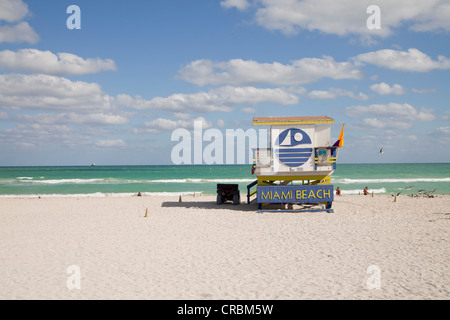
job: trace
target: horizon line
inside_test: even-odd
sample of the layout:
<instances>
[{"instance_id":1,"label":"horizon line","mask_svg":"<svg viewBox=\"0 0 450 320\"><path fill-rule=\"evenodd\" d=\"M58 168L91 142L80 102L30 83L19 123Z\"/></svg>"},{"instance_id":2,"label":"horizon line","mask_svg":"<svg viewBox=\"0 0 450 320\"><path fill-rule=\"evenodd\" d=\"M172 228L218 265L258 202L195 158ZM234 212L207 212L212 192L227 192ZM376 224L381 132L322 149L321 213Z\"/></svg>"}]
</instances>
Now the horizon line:
<instances>
[{"instance_id":1,"label":"horizon line","mask_svg":"<svg viewBox=\"0 0 450 320\"><path fill-rule=\"evenodd\" d=\"M252 162L247 164L178 164L180 165L174 164L104 164L96 165L92 166L91 164L80 164L58 165L0 165L0 168L23 167L94 167L102 167L125 166L252 166ZM450 164L450 162L385 162L381 163L359 162L351 163L347 162L345 163L338 163L338 165L372 165L395 164Z\"/></svg>"}]
</instances>

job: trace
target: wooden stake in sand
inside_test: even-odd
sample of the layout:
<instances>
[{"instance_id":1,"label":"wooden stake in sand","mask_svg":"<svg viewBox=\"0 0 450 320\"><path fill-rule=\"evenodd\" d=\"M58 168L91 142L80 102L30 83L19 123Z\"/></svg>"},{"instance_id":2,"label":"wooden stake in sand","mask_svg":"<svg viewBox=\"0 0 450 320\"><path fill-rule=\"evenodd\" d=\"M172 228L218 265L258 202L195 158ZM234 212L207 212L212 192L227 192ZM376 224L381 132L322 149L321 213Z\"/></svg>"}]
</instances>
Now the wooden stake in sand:
<instances>
[{"instance_id":1,"label":"wooden stake in sand","mask_svg":"<svg viewBox=\"0 0 450 320\"><path fill-rule=\"evenodd\" d=\"M179 202L182 202L182 198L180 194L179 198Z\"/></svg>"},{"instance_id":2,"label":"wooden stake in sand","mask_svg":"<svg viewBox=\"0 0 450 320\"><path fill-rule=\"evenodd\" d=\"M397 202L397 195L395 195L394 200L394 202Z\"/></svg>"},{"instance_id":3,"label":"wooden stake in sand","mask_svg":"<svg viewBox=\"0 0 450 320\"><path fill-rule=\"evenodd\" d=\"M148 208L146 208L145 216L147 219L148 215Z\"/></svg>"},{"instance_id":4,"label":"wooden stake in sand","mask_svg":"<svg viewBox=\"0 0 450 320\"><path fill-rule=\"evenodd\" d=\"M372 192L372 197L374 197L374 192Z\"/></svg>"}]
</instances>

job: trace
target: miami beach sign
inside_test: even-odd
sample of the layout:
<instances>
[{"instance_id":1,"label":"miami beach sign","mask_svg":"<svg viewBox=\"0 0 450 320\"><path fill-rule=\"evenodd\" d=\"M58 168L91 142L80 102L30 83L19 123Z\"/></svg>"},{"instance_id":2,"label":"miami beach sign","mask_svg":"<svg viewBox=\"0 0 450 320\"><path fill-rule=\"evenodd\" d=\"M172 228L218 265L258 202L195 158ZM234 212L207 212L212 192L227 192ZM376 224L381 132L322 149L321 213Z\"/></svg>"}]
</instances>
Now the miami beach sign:
<instances>
[{"instance_id":1,"label":"miami beach sign","mask_svg":"<svg viewBox=\"0 0 450 320\"><path fill-rule=\"evenodd\" d=\"M291 185L289 186L258 186L257 191L257 199L258 203L309 203L332 202L334 198L333 195L333 185Z\"/></svg>"}]
</instances>

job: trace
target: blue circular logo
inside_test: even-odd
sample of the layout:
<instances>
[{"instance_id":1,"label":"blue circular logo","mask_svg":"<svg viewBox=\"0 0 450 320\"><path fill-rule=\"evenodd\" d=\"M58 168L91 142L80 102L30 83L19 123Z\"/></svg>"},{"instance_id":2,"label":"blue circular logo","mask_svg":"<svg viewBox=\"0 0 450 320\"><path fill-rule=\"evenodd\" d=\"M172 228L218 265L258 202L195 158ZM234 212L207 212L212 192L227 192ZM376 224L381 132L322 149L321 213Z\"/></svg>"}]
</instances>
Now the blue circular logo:
<instances>
[{"instance_id":1,"label":"blue circular logo","mask_svg":"<svg viewBox=\"0 0 450 320\"><path fill-rule=\"evenodd\" d=\"M312 142L309 136L303 130L295 128L291 128L283 131L278 137L275 144L279 147L275 152L280 161L285 165L291 167L298 167L306 163L310 159L313 149L310 147L302 147L302 145L311 145Z\"/></svg>"}]
</instances>

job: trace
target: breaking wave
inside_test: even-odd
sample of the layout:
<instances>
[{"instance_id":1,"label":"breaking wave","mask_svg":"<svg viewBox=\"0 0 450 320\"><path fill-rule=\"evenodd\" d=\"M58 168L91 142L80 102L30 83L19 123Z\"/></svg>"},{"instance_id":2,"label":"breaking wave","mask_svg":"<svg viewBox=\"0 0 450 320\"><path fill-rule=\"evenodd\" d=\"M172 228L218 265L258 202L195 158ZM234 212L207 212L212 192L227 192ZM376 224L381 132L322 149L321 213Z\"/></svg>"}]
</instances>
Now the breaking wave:
<instances>
[{"instance_id":1,"label":"breaking wave","mask_svg":"<svg viewBox=\"0 0 450 320\"><path fill-rule=\"evenodd\" d=\"M254 181L254 179L208 179L196 178L174 179L164 179L146 180L126 179L104 178L80 179L51 179L35 180L31 177L17 177L15 182L18 182L28 184L48 184L46 185L55 184L122 184L147 183L178 183L176 184L185 183L187 184L192 183L245 183ZM14 182L11 180L4 180L0 182L7 182L5 183Z\"/></svg>"},{"instance_id":2,"label":"breaking wave","mask_svg":"<svg viewBox=\"0 0 450 320\"><path fill-rule=\"evenodd\" d=\"M36 194L0 195L0 198L23 199L51 198L57 197L62 198L94 198L117 197L133 197L137 196L137 192L129 193L108 193L94 192L96 193L76 194ZM193 194L200 195L204 193L197 191L183 191L181 192L141 192L142 196L176 196L195 195Z\"/></svg>"},{"instance_id":3,"label":"breaking wave","mask_svg":"<svg viewBox=\"0 0 450 320\"><path fill-rule=\"evenodd\" d=\"M425 182L450 182L450 178L394 178L372 179L353 179L345 178L343 179L332 179L332 183L339 184L358 184L381 183L404 183Z\"/></svg>"},{"instance_id":4,"label":"breaking wave","mask_svg":"<svg viewBox=\"0 0 450 320\"><path fill-rule=\"evenodd\" d=\"M341 191L343 195L356 195L362 193L363 190L359 189L347 190L343 189ZM385 188L381 188L379 189L370 189L369 191L370 195L373 191L374 193L375 194L382 194L387 193L386 189Z\"/></svg>"}]
</instances>

